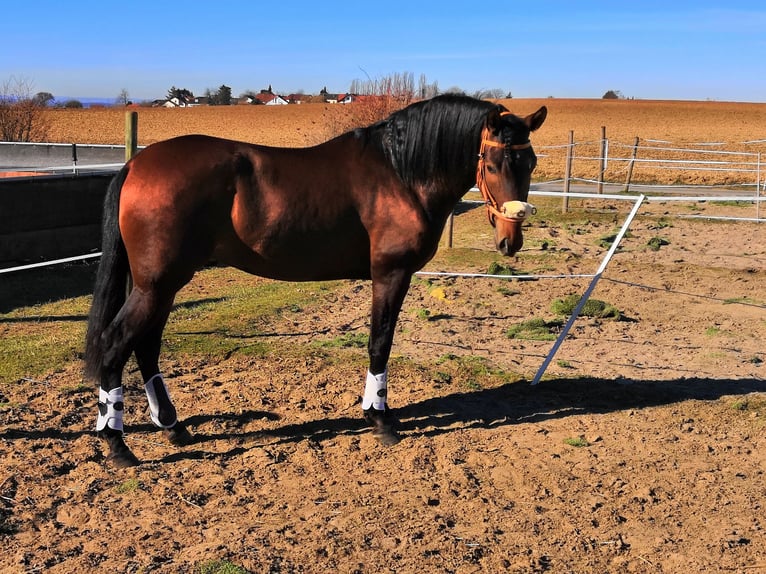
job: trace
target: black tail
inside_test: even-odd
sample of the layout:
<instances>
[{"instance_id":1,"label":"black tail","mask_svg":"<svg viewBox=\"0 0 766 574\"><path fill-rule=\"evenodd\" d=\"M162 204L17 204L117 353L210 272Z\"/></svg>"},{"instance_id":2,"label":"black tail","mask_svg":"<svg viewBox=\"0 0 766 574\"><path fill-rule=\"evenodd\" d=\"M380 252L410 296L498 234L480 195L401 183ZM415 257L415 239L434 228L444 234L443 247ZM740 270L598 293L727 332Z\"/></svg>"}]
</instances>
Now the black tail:
<instances>
[{"instance_id":1,"label":"black tail","mask_svg":"<svg viewBox=\"0 0 766 574\"><path fill-rule=\"evenodd\" d=\"M129 268L126 250L119 229L118 215L121 189L127 176L128 169L126 165L111 181L107 190L104 203L102 222L102 253L96 279L92 303L89 316L85 352L85 375L90 379L99 380L104 358L104 351L101 341L101 335L114 318L125 301Z\"/></svg>"}]
</instances>

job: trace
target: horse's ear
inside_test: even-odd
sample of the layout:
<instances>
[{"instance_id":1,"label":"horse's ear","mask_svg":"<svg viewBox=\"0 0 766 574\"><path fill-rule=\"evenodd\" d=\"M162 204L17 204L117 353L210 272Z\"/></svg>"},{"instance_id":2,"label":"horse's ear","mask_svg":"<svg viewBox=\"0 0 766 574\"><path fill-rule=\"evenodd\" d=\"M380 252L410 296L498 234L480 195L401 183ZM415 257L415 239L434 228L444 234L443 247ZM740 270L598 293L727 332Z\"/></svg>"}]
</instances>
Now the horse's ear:
<instances>
[{"instance_id":1,"label":"horse's ear","mask_svg":"<svg viewBox=\"0 0 766 574\"><path fill-rule=\"evenodd\" d=\"M505 110L499 106L494 106L488 114L485 123L486 128L494 135L497 135L502 128L501 113Z\"/></svg>"},{"instance_id":2,"label":"horse's ear","mask_svg":"<svg viewBox=\"0 0 766 574\"><path fill-rule=\"evenodd\" d=\"M525 124L529 127L530 131L536 131L544 122L547 116L547 110L546 106L542 106L540 109L526 117L524 119Z\"/></svg>"}]
</instances>

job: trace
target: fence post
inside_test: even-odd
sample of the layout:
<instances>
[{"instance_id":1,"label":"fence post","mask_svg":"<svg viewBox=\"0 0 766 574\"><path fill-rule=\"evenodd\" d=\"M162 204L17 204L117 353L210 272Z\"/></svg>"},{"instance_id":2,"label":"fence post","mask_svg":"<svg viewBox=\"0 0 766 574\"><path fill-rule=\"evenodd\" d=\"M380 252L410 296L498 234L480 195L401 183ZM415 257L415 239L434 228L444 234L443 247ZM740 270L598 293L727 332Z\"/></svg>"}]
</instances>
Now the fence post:
<instances>
[{"instance_id":1,"label":"fence post","mask_svg":"<svg viewBox=\"0 0 766 574\"><path fill-rule=\"evenodd\" d=\"M639 138L637 135L634 140L633 148L631 158L628 165L626 181L625 185L624 192L629 192L629 188L631 183L633 170L635 162L637 156L637 152L639 143Z\"/></svg>"},{"instance_id":2,"label":"fence post","mask_svg":"<svg viewBox=\"0 0 766 574\"><path fill-rule=\"evenodd\" d=\"M72 153L73 172L75 175L78 173L77 168L77 160L78 162L77 153L77 145L76 143L72 143L71 151Z\"/></svg>"},{"instance_id":3,"label":"fence post","mask_svg":"<svg viewBox=\"0 0 766 574\"><path fill-rule=\"evenodd\" d=\"M135 154L137 150L137 138L138 116L137 112L133 111L126 112L125 123L125 162L129 161Z\"/></svg>"},{"instance_id":4,"label":"fence post","mask_svg":"<svg viewBox=\"0 0 766 574\"><path fill-rule=\"evenodd\" d=\"M606 126L601 126L601 144L599 166L598 184L597 193L602 195L603 191L604 181L604 176L606 168Z\"/></svg>"},{"instance_id":5,"label":"fence post","mask_svg":"<svg viewBox=\"0 0 766 574\"><path fill-rule=\"evenodd\" d=\"M572 164L574 149L574 131L570 129L567 150L566 163L564 179L564 194L562 206L562 213L568 213L569 197L571 177Z\"/></svg>"},{"instance_id":6,"label":"fence post","mask_svg":"<svg viewBox=\"0 0 766 574\"><path fill-rule=\"evenodd\" d=\"M447 237L448 248L453 248L453 241L454 219L454 209L450 214L448 220L448 239Z\"/></svg>"}]
</instances>

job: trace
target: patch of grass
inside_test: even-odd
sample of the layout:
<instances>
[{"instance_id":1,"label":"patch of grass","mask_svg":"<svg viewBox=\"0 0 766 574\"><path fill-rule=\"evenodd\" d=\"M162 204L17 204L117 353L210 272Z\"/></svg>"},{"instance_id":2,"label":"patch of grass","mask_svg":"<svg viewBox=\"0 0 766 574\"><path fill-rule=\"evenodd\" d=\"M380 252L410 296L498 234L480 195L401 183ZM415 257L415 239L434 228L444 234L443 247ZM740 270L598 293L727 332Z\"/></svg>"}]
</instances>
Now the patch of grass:
<instances>
[{"instance_id":1,"label":"patch of grass","mask_svg":"<svg viewBox=\"0 0 766 574\"><path fill-rule=\"evenodd\" d=\"M349 332L332 339L320 342L318 346L325 348L357 348L355 349L367 348L369 341L369 334L365 332Z\"/></svg>"},{"instance_id":2,"label":"patch of grass","mask_svg":"<svg viewBox=\"0 0 766 574\"><path fill-rule=\"evenodd\" d=\"M710 205L720 206L737 207L752 207L753 203L750 201L725 200L716 200L714 201L710 201Z\"/></svg>"},{"instance_id":3,"label":"patch of grass","mask_svg":"<svg viewBox=\"0 0 766 574\"><path fill-rule=\"evenodd\" d=\"M711 337L717 336L721 333L721 329L719 327L713 326L712 327L708 327L705 331L705 335Z\"/></svg>"},{"instance_id":4,"label":"patch of grass","mask_svg":"<svg viewBox=\"0 0 766 574\"><path fill-rule=\"evenodd\" d=\"M583 306L580 312L580 316L591 317L595 318L620 320L623 314L614 306L604 301L590 298ZM576 294L571 294L564 298L554 300L551 306L551 311L556 314L566 316L571 315L579 302L581 296Z\"/></svg>"},{"instance_id":5,"label":"patch of grass","mask_svg":"<svg viewBox=\"0 0 766 574\"><path fill-rule=\"evenodd\" d=\"M0 384L19 380L25 377L36 378L77 359L82 351L86 325L84 317L81 322L31 321L23 330L15 331L10 329L3 335L0 347Z\"/></svg>"},{"instance_id":6,"label":"patch of grass","mask_svg":"<svg viewBox=\"0 0 766 574\"><path fill-rule=\"evenodd\" d=\"M547 321L541 318L534 318L518 324L513 325L506 330L506 336L511 339L546 341L551 341L556 339L558 333L564 322L559 320Z\"/></svg>"},{"instance_id":7,"label":"patch of grass","mask_svg":"<svg viewBox=\"0 0 766 574\"><path fill-rule=\"evenodd\" d=\"M657 221L656 223L656 227L657 229L661 229L668 228L673 226L672 221L668 218L664 217L660 217Z\"/></svg>"},{"instance_id":8,"label":"patch of grass","mask_svg":"<svg viewBox=\"0 0 766 574\"><path fill-rule=\"evenodd\" d=\"M572 447L581 448L590 446L590 443L584 437L580 436L581 437L571 437L564 439L564 443Z\"/></svg>"},{"instance_id":9,"label":"patch of grass","mask_svg":"<svg viewBox=\"0 0 766 574\"><path fill-rule=\"evenodd\" d=\"M510 266L496 261L493 261L489 266L486 273L490 275L512 276L518 273Z\"/></svg>"},{"instance_id":10,"label":"patch of grass","mask_svg":"<svg viewBox=\"0 0 766 574\"><path fill-rule=\"evenodd\" d=\"M496 384L500 382L504 383L520 379L517 375L508 373L502 369L496 367L484 356L461 356L451 353L440 356L435 363L444 367L451 367L453 373L446 369L439 369L437 383L460 381L462 385L473 391L479 390Z\"/></svg>"},{"instance_id":11,"label":"patch of grass","mask_svg":"<svg viewBox=\"0 0 766 574\"><path fill-rule=\"evenodd\" d=\"M246 356L264 357L274 352L278 344L272 339L259 338L258 325L267 330L272 320L287 313L294 314L305 313L305 309L320 305L343 283L338 281L297 283L273 281L253 277L229 268L209 268L200 272L189 288L179 292L178 302L168 322L164 336L168 354L199 355L209 357L226 357L236 354ZM216 283L216 298L194 298L194 283Z\"/></svg>"},{"instance_id":12,"label":"patch of grass","mask_svg":"<svg viewBox=\"0 0 766 574\"><path fill-rule=\"evenodd\" d=\"M561 368L565 368L570 369L574 368L572 364L568 361L564 360L557 360L557 365Z\"/></svg>"},{"instance_id":13,"label":"patch of grass","mask_svg":"<svg viewBox=\"0 0 766 574\"><path fill-rule=\"evenodd\" d=\"M741 296L743 297L728 298L723 301L723 304L737 304L756 305L763 306L764 304L763 302L753 299L747 296Z\"/></svg>"},{"instance_id":14,"label":"patch of grass","mask_svg":"<svg viewBox=\"0 0 766 574\"><path fill-rule=\"evenodd\" d=\"M114 490L119 494L125 494L133 492L142 489L143 487L142 483L136 478L131 478L126 480L120 484L116 486Z\"/></svg>"},{"instance_id":15,"label":"patch of grass","mask_svg":"<svg viewBox=\"0 0 766 574\"><path fill-rule=\"evenodd\" d=\"M605 249L609 249L612 245L618 236L619 232L615 232L610 234L602 236L598 239L598 245ZM632 233L628 230L623 237L625 238L629 238L633 237Z\"/></svg>"},{"instance_id":16,"label":"patch of grass","mask_svg":"<svg viewBox=\"0 0 766 574\"><path fill-rule=\"evenodd\" d=\"M210 560L198 563L195 565L195 574L252 574L248 570L229 561L225 560Z\"/></svg>"},{"instance_id":17,"label":"patch of grass","mask_svg":"<svg viewBox=\"0 0 766 574\"><path fill-rule=\"evenodd\" d=\"M423 320L429 320L430 316L431 316L431 312L429 309L425 308L420 308L416 313L417 318Z\"/></svg>"},{"instance_id":18,"label":"patch of grass","mask_svg":"<svg viewBox=\"0 0 766 574\"><path fill-rule=\"evenodd\" d=\"M497 288L497 292L505 296L513 296L518 295L522 292L503 286L501 286Z\"/></svg>"},{"instance_id":19,"label":"patch of grass","mask_svg":"<svg viewBox=\"0 0 766 574\"><path fill-rule=\"evenodd\" d=\"M659 251L662 246L666 246L671 243L666 239L658 236L654 236L646 243L650 250L655 251Z\"/></svg>"},{"instance_id":20,"label":"patch of grass","mask_svg":"<svg viewBox=\"0 0 766 574\"><path fill-rule=\"evenodd\" d=\"M737 411L753 413L757 416L760 416L762 412L766 411L766 398L762 398L754 395L753 396L743 397L736 400L730 405L731 409Z\"/></svg>"},{"instance_id":21,"label":"patch of grass","mask_svg":"<svg viewBox=\"0 0 766 574\"><path fill-rule=\"evenodd\" d=\"M433 382L437 385L443 385L452 383L452 375L446 372L442 371L435 371L432 376Z\"/></svg>"},{"instance_id":22,"label":"patch of grass","mask_svg":"<svg viewBox=\"0 0 766 574\"><path fill-rule=\"evenodd\" d=\"M77 384L64 386L60 389L63 395L73 395L83 393L91 394L95 388L91 385L83 382Z\"/></svg>"}]
</instances>

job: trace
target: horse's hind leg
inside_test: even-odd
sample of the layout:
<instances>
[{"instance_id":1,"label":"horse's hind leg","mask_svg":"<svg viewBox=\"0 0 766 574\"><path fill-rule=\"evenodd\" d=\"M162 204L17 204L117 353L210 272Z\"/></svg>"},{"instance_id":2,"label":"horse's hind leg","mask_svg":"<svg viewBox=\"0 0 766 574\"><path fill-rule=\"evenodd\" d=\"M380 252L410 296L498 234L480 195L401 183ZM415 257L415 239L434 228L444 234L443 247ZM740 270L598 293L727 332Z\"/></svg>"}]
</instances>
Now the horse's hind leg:
<instances>
[{"instance_id":1,"label":"horse's hind leg","mask_svg":"<svg viewBox=\"0 0 766 574\"><path fill-rule=\"evenodd\" d=\"M166 384L159 368L159 358L162 334L169 312L169 306L136 345L135 354L145 385L145 390L148 400L150 417L154 425L163 429L168 440L177 447L190 443L192 438L185 425L178 420L175 407L171 400Z\"/></svg>"},{"instance_id":2,"label":"horse's hind leg","mask_svg":"<svg viewBox=\"0 0 766 574\"><path fill-rule=\"evenodd\" d=\"M101 339L104 350L104 360L100 376L99 411L96 428L99 435L106 439L110 450L107 461L118 467L135 466L140 462L126 445L123 438L123 399L122 372L131 352L136 351L137 355L141 355L142 371L156 365L159 349L159 340L172 303L173 296L160 297L155 293L134 289L131 293L115 318L103 333ZM154 344L150 341L157 341L156 350L150 353L146 349L155 349ZM149 334L149 343L144 339Z\"/></svg>"}]
</instances>

